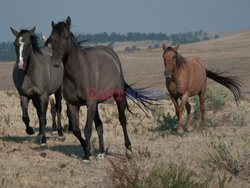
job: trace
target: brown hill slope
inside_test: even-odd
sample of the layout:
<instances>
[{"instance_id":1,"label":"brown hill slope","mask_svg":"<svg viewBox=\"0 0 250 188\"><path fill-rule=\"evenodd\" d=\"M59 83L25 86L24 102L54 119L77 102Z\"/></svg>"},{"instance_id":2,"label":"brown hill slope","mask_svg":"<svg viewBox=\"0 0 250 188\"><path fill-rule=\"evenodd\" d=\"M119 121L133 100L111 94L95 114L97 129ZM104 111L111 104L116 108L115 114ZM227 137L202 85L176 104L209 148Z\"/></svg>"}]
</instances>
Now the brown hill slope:
<instances>
[{"instance_id":1,"label":"brown hill slope","mask_svg":"<svg viewBox=\"0 0 250 188\"><path fill-rule=\"evenodd\" d=\"M247 83L250 78L250 30L245 32L238 33L218 39L183 45L180 48L180 53L184 56L197 56L205 63L206 67L218 68L231 73L240 77L247 87L244 89L245 93L250 93L250 85ZM125 79L130 83L136 82L137 87L154 86L152 88L165 89L163 70L162 49L158 49L149 49L130 52L119 52L119 56L122 62ZM0 72L1 78L0 88L1 90L12 89L14 88L11 76L13 64L15 62L5 62L0 64Z\"/></svg>"}]
</instances>

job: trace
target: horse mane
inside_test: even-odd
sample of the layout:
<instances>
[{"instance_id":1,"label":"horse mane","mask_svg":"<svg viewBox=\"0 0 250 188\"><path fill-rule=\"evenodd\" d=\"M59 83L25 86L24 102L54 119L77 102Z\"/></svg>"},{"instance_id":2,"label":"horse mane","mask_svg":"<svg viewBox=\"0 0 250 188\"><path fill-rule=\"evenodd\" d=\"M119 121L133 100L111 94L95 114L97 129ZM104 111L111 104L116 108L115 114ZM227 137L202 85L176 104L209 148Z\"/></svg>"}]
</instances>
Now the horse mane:
<instances>
[{"instance_id":1,"label":"horse mane","mask_svg":"<svg viewBox=\"0 0 250 188\"><path fill-rule=\"evenodd\" d=\"M64 31L64 30L66 27L67 26L65 22L60 22L54 26L53 30L57 33L58 33L59 36L63 35ZM89 41L87 40L82 40L80 41L78 40L79 36L80 35L76 36L71 32L70 31L70 35L72 39L80 48L84 48L84 45L83 44L87 42ZM50 37L45 44L46 44L47 46L50 41Z\"/></svg>"},{"instance_id":2,"label":"horse mane","mask_svg":"<svg viewBox=\"0 0 250 188\"><path fill-rule=\"evenodd\" d=\"M176 64L177 68L179 68L183 66L186 62L185 58L182 56L181 55L181 54L175 51L174 50L172 47L167 47L165 50L163 55L169 51L171 51L175 53L176 53Z\"/></svg>"},{"instance_id":3,"label":"horse mane","mask_svg":"<svg viewBox=\"0 0 250 188\"><path fill-rule=\"evenodd\" d=\"M42 52L39 45L38 38L39 40L39 35L35 34L30 36L32 48L35 54L39 53L37 54L42 54ZM24 29L23 28L20 32L20 34L25 34L23 33L30 32L28 30Z\"/></svg>"},{"instance_id":4,"label":"horse mane","mask_svg":"<svg viewBox=\"0 0 250 188\"><path fill-rule=\"evenodd\" d=\"M178 68L182 67L186 62L185 58L182 56L177 52L176 59L176 64Z\"/></svg>"}]
</instances>

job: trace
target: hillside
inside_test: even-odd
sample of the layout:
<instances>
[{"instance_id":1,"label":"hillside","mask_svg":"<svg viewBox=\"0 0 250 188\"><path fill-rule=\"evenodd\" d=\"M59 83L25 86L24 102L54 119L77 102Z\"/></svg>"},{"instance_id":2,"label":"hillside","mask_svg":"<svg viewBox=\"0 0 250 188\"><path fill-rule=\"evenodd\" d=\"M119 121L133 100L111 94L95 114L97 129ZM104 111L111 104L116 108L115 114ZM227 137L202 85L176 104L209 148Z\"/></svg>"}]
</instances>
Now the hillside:
<instances>
[{"instance_id":1,"label":"hillside","mask_svg":"<svg viewBox=\"0 0 250 188\"><path fill-rule=\"evenodd\" d=\"M197 56L205 63L206 67L217 68L228 72L240 77L245 83L250 79L249 70L250 72L250 30L245 32L241 32L217 39L183 45L179 48L180 52L183 56ZM156 49L147 49L128 52L118 52L123 68L125 78L130 84L135 82L138 87L152 86L159 89L165 88L163 69L162 51L161 47ZM14 88L11 77L13 62L2 62L0 65L0 72L1 78L0 89L5 90ZM245 93L250 93L250 85L246 84Z\"/></svg>"}]
</instances>

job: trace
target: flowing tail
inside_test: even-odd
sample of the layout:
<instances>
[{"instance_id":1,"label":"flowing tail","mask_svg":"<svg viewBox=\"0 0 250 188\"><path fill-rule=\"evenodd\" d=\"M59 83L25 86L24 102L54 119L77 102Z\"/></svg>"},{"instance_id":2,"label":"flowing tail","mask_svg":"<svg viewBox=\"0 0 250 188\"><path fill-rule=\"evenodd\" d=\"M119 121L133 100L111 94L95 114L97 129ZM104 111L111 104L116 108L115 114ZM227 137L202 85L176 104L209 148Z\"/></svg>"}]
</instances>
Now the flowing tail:
<instances>
[{"instance_id":1,"label":"flowing tail","mask_svg":"<svg viewBox=\"0 0 250 188\"><path fill-rule=\"evenodd\" d=\"M241 90L242 84L238 78L233 76L223 76L223 72L214 71L208 70L206 68L206 76L211 79L221 84L226 87L233 93L235 100L237 104L238 105L241 95Z\"/></svg>"},{"instance_id":2,"label":"flowing tail","mask_svg":"<svg viewBox=\"0 0 250 188\"><path fill-rule=\"evenodd\" d=\"M144 109L148 110L152 110L149 105L159 105L157 104L152 103L152 101L156 101L159 100L160 96L147 96L143 94L142 94L144 90L142 89L137 89L133 88L124 81L125 87L125 91L126 97L127 97L133 101L145 114L147 114ZM126 99L126 103L128 111L132 114L134 113L129 109L129 107Z\"/></svg>"}]
</instances>

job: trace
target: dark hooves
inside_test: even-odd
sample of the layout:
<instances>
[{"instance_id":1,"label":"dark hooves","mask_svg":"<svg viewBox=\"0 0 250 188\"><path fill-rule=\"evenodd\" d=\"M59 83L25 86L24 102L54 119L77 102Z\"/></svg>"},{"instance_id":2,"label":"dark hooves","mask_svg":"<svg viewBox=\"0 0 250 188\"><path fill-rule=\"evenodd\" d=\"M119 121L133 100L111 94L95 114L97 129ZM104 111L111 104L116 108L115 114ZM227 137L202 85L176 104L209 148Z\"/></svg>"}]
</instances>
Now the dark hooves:
<instances>
[{"instance_id":1,"label":"dark hooves","mask_svg":"<svg viewBox=\"0 0 250 188\"><path fill-rule=\"evenodd\" d=\"M62 142L65 141L66 137L64 134L60 136L58 134L58 140Z\"/></svg>"},{"instance_id":2,"label":"dark hooves","mask_svg":"<svg viewBox=\"0 0 250 188\"><path fill-rule=\"evenodd\" d=\"M40 146L42 150L48 149L48 145L46 143L42 143Z\"/></svg>"},{"instance_id":3,"label":"dark hooves","mask_svg":"<svg viewBox=\"0 0 250 188\"><path fill-rule=\"evenodd\" d=\"M31 127L27 128L26 129L26 133L30 135L33 135L35 133L33 128Z\"/></svg>"}]
</instances>

